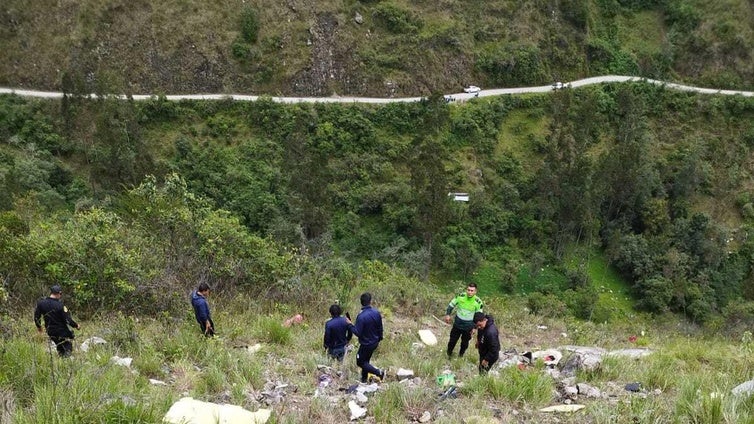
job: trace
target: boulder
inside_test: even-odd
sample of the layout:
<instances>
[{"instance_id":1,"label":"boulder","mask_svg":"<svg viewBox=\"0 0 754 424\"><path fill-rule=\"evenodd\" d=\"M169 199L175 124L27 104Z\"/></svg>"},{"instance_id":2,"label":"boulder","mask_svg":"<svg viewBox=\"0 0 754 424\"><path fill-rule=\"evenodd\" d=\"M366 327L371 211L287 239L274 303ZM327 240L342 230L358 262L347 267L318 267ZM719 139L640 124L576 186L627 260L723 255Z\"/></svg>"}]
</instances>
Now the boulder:
<instances>
[{"instance_id":1,"label":"boulder","mask_svg":"<svg viewBox=\"0 0 754 424\"><path fill-rule=\"evenodd\" d=\"M421 341L425 344L429 346L432 346L437 345L438 342L436 337L432 332L431 330L425 329L423 330L419 330L419 334Z\"/></svg>"}]
</instances>

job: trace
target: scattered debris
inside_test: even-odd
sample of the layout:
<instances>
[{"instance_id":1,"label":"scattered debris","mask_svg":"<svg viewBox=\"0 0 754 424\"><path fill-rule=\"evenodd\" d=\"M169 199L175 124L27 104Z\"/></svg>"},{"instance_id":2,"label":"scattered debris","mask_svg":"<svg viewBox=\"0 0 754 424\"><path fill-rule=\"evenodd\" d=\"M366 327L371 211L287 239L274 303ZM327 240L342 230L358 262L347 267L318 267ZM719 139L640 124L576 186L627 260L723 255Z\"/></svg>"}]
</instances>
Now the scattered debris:
<instances>
[{"instance_id":1,"label":"scattered debris","mask_svg":"<svg viewBox=\"0 0 754 424\"><path fill-rule=\"evenodd\" d=\"M548 328L547 326L543 325L539 325L536 327L540 330L547 330Z\"/></svg>"},{"instance_id":2,"label":"scattered debris","mask_svg":"<svg viewBox=\"0 0 754 424\"><path fill-rule=\"evenodd\" d=\"M218 423L229 424L265 424L269 419L271 414L271 410L265 409L260 409L255 412L251 412L239 406L226 404L222 405L196 400L190 397L184 397L172 405L163 419L163 423L174 424L214 424Z\"/></svg>"},{"instance_id":3,"label":"scattered debris","mask_svg":"<svg viewBox=\"0 0 754 424\"><path fill-rule=\"evenodd\" d=\"M351 421L356 420L366 415L367 410L364 408L360 407L356 402L352 400L353 401L349 401L348 406L351 414L350 419Z\"/></svg>"},{"instance_id":4,"label":"scattered debris","mask_svg":"<svg viewBox=\"0 0 754 424\"><path fill-rule=\"evenodd\" d=\"M111 362L115 363L117 365L128 367L130 367L133 360L133 359L129 357L123 358L120 357L116 355L116 356L111 357Z\"/></svg>"},{"instance_id":5,"label":"scattered debris","mask_svg":"<svg viewBox=\"0 0 754 424\"><path fill-rule=\"evenodd\" d=\"M442 401L450 397L451 398L456 398L457 396L457 390L456 386L452 386L439 395L439 400Z\"/></svg>"},{"instance_id":6,"label":"scattered debris","mask_svg":"<svg viewBox=\"0 0 754 424\"><path fill-rule=\"evenodd\" d=\"M155 385L161 386L165 386L169 385L165 382L160 380L150 378L149 380L150 384Z\"/></svg>"},{"instance_id":7,"label":"scattered debris","mask_svg":"<svg viewBox=\"0 0 754 424\"><path fill-rule=\"evenodd\" d=\"M748 396L754 392L754 380L750 380L739 385L732 389L732 394L737 395L743 395Z\"/></svg>"},{"instance_id":8,"label":"scattered debris","mask_svg":"<svg viewBox=\"0 0 754 424\"><path fill-rule=\"evenodd\" d=\"M624 388L625 388L626 391L635 392L637 392L641 391L641 383L639 382L633 382L635 383L630 383L626 384Z\"/></svg>"},{"instance_id":9,"label":"scattered debris","mask_svg":"<svg viewBox=\"0 0 754 424\"><path fill-rule=\"evenodd\" d=\"M531 353L531 358L534 360L538 359L542 359L545 365L552 367L556 366L562 358L562 353L557 350L549 349L550 350L538 351Z\"/></svg>"},{"instance_id":10,"label":"scattered debris","mask_svg":"<svg viewBox=\"0 0 754 424\"><path fill-rule=\"evenodd\" d=\"M379 390L379 385L375 383L374 383L366 385L362 384L358 384L355 390L354 389L355 392L364 393L371 393L376 391Z\"/></svg>"},{"instance_id":11,"label":"scattered debris","mask_svg":"<svg viewBox=\"0 0 754 424\"><path fill-rule=\"evenodd\" d=\"M456 383L455 379L455 375L449 370L445 370L441 375L437 376L437 384L443 387L455 386Z\"/></svg>"},{"instance_id":12,"label":"scattered debris","mask_svg":"<svg viewBox=\"0 0 754 424\"><path fill-rule=\"evenodd\" d=\"M571 404L569 405L558 405L547 407L540 409L541 412L574 412L585 408L585 405L577 404Z\"/></svg>"},{"instance_id":13,"label":"scattered debris","mask_svg":"<svg viewBox=\"0 0 754 424\"><path fill-rule=\"evenodd\" d=\"M95 345L107 344L107 341L99 337L94 336L87 339L81 344L80 349L81 351L86 352L92 347Z\"/></svg>"},{"instance_id":14,"label":"scattered debris","mask_svg":"<svg viewBox=\"0 0 754 424\"><path fill-rule=\"evenodd\" d=\"M361 392L356 392L353 396L358 404L362 405L366 403L367 403L368 399L366 395Z\"/></svg>"},{"instance_id":15,"label":"scattered debris","mask_svg":"<svg viewBox=\"0 0 754 424\"><path fill-rule=\"evenodd\" d=\"M419 336L421 340L425 345L432 346L436 345L438 342L436 337L431 330L425 329L421 330L419 330Z\"/></svg>"}]
</instances>

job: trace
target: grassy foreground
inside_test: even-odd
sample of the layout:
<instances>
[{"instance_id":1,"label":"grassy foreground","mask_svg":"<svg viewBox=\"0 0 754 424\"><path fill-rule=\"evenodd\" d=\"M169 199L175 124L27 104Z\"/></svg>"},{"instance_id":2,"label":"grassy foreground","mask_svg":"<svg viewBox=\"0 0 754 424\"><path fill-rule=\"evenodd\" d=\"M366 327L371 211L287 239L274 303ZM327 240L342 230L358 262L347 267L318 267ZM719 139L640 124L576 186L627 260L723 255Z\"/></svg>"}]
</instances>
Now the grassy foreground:
<instances>
[{"instance_id":1,"label":"grassy foreground","mask_svg":"<svg viewBox=\"0 0 754 424\"><path fill-rule=\"evenodd\" d=\"M265 305L254 299L224 299L213 297L211 302L220 337L207 340L199 334L188 307L184 316L145 319L119 315L83 322L72 358L61 360L47 350L46 337L37 334L28 316L4 317L4 338L0 354L0 421L19 423L159 423L171 404L185 395L212 402L237 404L253 411L263 406L274 410L270 423L341 423L349 421L348 401L352 398L341 390L359 381L354 353L348 353L342 366L328 362L321 347L323 325L327 314L324 301L313 310L296 310L284 305ZM414 422L427 410L435 423L483 422L716 423L754 422L754 398L731 395L731 389L754 376L754 363L750 360L754 345L749 333L728 339L706 335L683 324L636 316L620 324L602 324L531 316L517 299L485 299L500 328L503 350L533 351L567 345L595 346L610 349L637 347L628 341L629 335L640 335L637 343L655 351L652 355L639 359L606 358L597 371L577 373L576 383L586 383L602 390L603 398L576 400L587 408L574 413L553 415L538 410L557 403L557 382L545 374L541 363L529 369L505 368L483 378L477 375L475 350L463 358L445 359L444 347L450 329L433 317L441 314L447 300L440 294L433 294L424 313L374 300L384 314L386 337L372 361L377 367L387 367L393 375L374 393L368 395L366 422L388 423ZM440 400L436 377L447 369L452 370L461 386L456 399ZM438 336L438 346L420 345L417 330L429 327ZM320 365L333 366L331 384L317 391L320 375L326 371ZM108 341L83 353L79 345L92 335ZM394 378L397 368L412 369L417 377L409 383ZM302 312L304 323L286 329L282 324L286 317ZM111 356L134 358L130 368L113 364ZM641 382L644 391L631 394L622 388L630 382ZM353 315L358 309L356 301L346 305ZM261 344L261 350L251 353L245 347ZM150 379L161 380L165 385L151 384Z\"/></svg>"}]
</instances>

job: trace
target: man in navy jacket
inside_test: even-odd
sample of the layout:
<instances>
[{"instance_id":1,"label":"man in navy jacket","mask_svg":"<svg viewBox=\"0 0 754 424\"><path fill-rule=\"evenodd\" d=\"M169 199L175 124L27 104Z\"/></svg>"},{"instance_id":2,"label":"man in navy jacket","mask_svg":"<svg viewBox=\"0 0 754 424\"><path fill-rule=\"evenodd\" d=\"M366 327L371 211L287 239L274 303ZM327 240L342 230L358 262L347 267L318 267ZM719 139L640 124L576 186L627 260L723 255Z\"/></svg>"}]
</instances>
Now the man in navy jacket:
<instances>
[{"instance_id":1,"label":"man in navy jacket","mask_svg":"<svg viewBox=\"0 0 754 424\"><path fill-rule=\"evenodd\" d=\"M361 368L361 382L366 383L370 373L384 380L385 376L385 371L377 368L370 364L371 356L378 346L383 337L383 327L381 315L379 311L371 306L371 302L372 298L370 293L363 293L360 298L362 308L356 319L355 325L348 320L349 328L358 338L360 345L357 354L357 366Z\"/></svg>"},{"instance_id":2,"label":"man in navy jacket","mask_svg":"<svg viewBox=\"0 0 754 424\"><path fill-rule=\"evenodd\" d=\"M204 335L208 337L214 336L214 330L215 328L211 318L210 309L207 300L210 290L208 283L201 283L198 287L196 291L192 293L192 297L191 301L193 309L194 309L195 317L200 326L200 328Z\"/></svg>"},{"instance_id":3,"label":"man in navy jacket","mask_svg":"<svg viewBox=\"0 0 754 424\"><path fill-rule=\"evenodd\" d=\"M473 317L473 321L477 329L477 347L479 351L479 359L480 357L479 370L480 374L486 374L491 368L494 363L499 359L500 349L499 333L492 317L481 312L476 312Z\"/></svg>"},{"instance_id":4,"label":"man in navy jacket","mask_svg":"<svg viewBox=\"0 0 754 424\"><path fill-rule=\"evenodd\" d=\"M345 317L341 317L342 309L338 304L332 304L329 309L331 319L327 321L325 325L324 342L324 346L327 350L329 356L339 361L343 361L346 346L352 337L352 333L349 328L349 324Z\"/></svg>"}]
</instances>

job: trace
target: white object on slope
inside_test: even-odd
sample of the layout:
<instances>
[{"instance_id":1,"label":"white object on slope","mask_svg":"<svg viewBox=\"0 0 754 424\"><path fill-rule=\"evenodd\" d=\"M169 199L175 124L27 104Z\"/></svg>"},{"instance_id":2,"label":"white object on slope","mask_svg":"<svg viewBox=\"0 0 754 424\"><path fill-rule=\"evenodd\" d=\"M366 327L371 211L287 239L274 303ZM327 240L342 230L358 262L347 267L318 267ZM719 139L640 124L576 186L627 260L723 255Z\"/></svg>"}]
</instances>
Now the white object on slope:
<instances>
[{"instance_id":1,"label":"white object on slope","mask_svg":"<svg viewBox=\"0 0 754 424\"><path fill-rule=\"evenodd\" d=\"M437 344L437 339L435 335L433 334L431 330L426 329L424 330L419 330L419 335L421 340L424 344L429 346L433 346Z\"/></svg>"},{"instance_id":2,"label":"white object on slope","mask_svg":"<svg viewBox=\"0 0 754 424\"><path fill-rule=\"evenodd\" d=\"M87 339L81 344L80 348L83 352L87 352L90 348L90 347L94 345L107 344L107 341L99 337L94 336Z\"/></svg>"},{"instance_id":3,"label":"white object on slope","mask_svg":"<svg viewBox=\"0 0 754 424\"><path fill-rule=\"evenodd\" d=\"M573 404L566 404L562 405L557 405L544 408L540 409L541 412L574 412L579 410L585 408L585 405Z\"/></svg>"},{"instance_id":4,"label":"white object on slope","mask_svg":"<svg viewBox=\"0 0 754 424\"><path fill-rule=\"evenodd\" d=\"M120 357L116 355L116 356L111 357L111 361L117 365L128 367L130 367L133 360L133 359L129 357L123 358Z\"/></svg>"},{"instance_id":5,"label":"white object on slope","mask_svg":"<svg viewBox=\"0 0 754 424\"><path fill-rule=\"evenodd\" d=\"M367 412L366 408L363 408L359 406L356 402L352 400L353 401L349 401L348 406L351 413L350 420L355 420L360 418L364 416Z\"/></svg>"},{"instance_id":6,"label":"white object on slope","mask_svg":"<svg viewBox=\"0 0 754 424\"><path fill-rule=\"evenodd\" d=\"M239 406L226 404L221 405L213 403L200 401L189 397L184 397L172 405L163 419L163 423L176 424L265 424L269 419L271 414L271 410L265 409L260 409L253 413Z\"/></svg>"}]
</instances>

